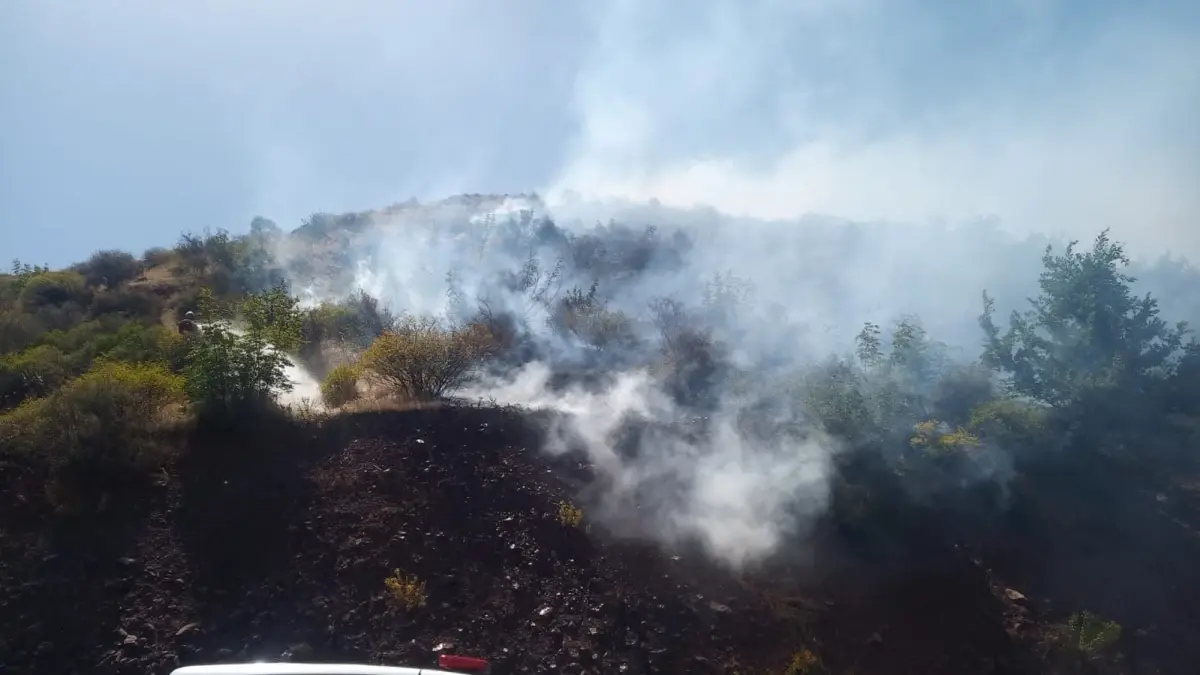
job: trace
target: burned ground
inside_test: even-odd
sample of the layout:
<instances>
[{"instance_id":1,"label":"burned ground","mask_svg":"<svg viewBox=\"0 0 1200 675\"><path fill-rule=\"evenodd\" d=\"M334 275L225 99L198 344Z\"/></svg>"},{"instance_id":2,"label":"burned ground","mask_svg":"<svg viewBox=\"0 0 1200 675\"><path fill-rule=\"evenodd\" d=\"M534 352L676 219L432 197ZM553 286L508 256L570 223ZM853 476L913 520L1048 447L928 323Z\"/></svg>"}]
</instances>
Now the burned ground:
<instances>
[{"instance_id":1,"label":"burned ground","mask_svg":"<svg viewBox=\"0 0 1200 675\"><path fill-rule=\"evenodd\" d=\"M282 426L254 437L194 439L187 456L152 488L112 503L100 514L76 521L17 498L28 486L18 466L5 466L6 491L0 518L0 665L6 673L163 673L180 664L284 658L432 666L439 650L488 657L495 673L817 673L956 675L1052 672L1041 646L1051 616L1045 604L1011 588L971 552L951 545L906 556L850 547L834 527L821 527L798 553L755 573L731 574L688 552L667 552L645 543L613 541L596 530L561 522L559 510L588 478L587 466L545 458L525 417L504 409L446 408L347 415L309 426ZM398 570L425 583L425 606L406 610L390 596L383 580ZM792 659L807 650L822 661L821 670L787 670Z\"/></svg>"}]
</instances>

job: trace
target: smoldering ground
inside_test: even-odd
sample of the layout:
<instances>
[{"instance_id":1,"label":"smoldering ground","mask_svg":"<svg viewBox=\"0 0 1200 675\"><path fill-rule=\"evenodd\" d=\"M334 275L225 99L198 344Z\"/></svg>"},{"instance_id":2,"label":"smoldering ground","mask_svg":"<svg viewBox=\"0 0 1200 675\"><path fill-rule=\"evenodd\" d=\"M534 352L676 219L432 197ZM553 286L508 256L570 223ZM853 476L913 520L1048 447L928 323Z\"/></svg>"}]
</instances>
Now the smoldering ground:
<instances>
[{"instance_id":1,"label":"smoldering ground","mask_svg":"<svg viewBox=\"0 0 1200 675\"><path fill-rule=\"evenodd\" d=\"M886 226L811 219L784 228L781 223L729 218L708 210L684 211L654 205L619 213L609 222L559 219L536 197L459 197L440 204L414 204L350 218L355 227L339 228L334 217L326 228L342 261L331 271L309 269L311 256L301 257L310 287L333 299L355 288L368 291L396 311L440 315L448 324L484 320L507 334L508 346L473 385L455 395L553 411L545 450L554 453L580 452L599 475L583 504L594 521L619 535L651 538L674 546L697 543L726 564L742 567L768 558L787 537L802 536L828 506L836 456L857 442L829 429L808 403L812 377L827 376L832 363L854 362L855 335L867 320L889 326L904 317L919 316L931 350L926 369L886 377L900 391L931 398L951 365L969 363L977 353L979 292L988 286L1030 288L1036 281L1041 242L1021 241L994 229L911 228L902 239ZM946 479L954 482L1005 481L1009 464L1003 448L987 448L987 461L970 464ZM911 263L914 251L992 262L932 271ZM903 443L911 433L913 420L876 420ZM894 273L907 274L899 284L888 279Z\"/></svg>"}]
</instances>

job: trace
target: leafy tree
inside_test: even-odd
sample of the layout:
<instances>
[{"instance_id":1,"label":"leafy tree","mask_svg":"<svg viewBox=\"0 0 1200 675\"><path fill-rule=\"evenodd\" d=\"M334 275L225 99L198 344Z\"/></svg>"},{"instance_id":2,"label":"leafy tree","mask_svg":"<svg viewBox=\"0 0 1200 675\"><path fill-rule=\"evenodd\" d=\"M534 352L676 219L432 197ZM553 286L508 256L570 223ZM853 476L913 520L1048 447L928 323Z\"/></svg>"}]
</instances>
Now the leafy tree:
<instances>
[{"instance_id":1,"label":"leafy tree","mask_svg":"<svg viewBox=\"0 0 1200 675\"><path fill-rule=\"evenodd\" d=\"M175 250L181 261L181 268L202 275L206 273L210 265L203 236L188 232L181 234L179 242L175 245Z\"/></svg>"},{"instance_id":2,"label":"leafy tree","mask_svg":"<svg viewBox=\"0 0 1200 675\"><path fill-rule=\"evenodd\" d=\"M18 259L14 259L11 264L10 270L10 274L15 277L22 280L27 279L35 275L50 271L49 265L31 265L27 263L23 263Z\"/></svg>"},{"instance_id":3,"label":"leafy tree","mask_svg":"<svg viewBox=\"0 0 1200 675\"><path fill-rule=\"evenodd\" d=\"M1137 298L1129 288L1134 278L1120 270L1130 263L1121 245L1110 240L1106 230L1097 237L1090 251L1078 252L1074 241L1058 256L1048 246L1042 259L1045 267L1039 279L1040 295L1030 300L1030 310L1012 313L1007 330L1002 332L994 322L994 301L985 293L980 323L985 333L984 363L1010 377L1015 392L1057 407L1069 406L1094 391L1119 388L1127 398L1146 394L1149 378L1167 374L1187 332L1184 323L1171 327L1159 315L1157 301L1149 295Z\"/></svg>"},{"instance_id":4,"label":"leafy tree","mask_svg":"<svg viewBox=\"0 0 1200 675\"><path fill-rule=\"evenodd\" d=\"M349 336L355 344L366 347L376 338L388 330L395 328L398 318L385 306L381 305L378 299L372 296L365 291L360 290L353 293L338 306L347 310L353 315L353 331Z\"/></svg>"},{"instance_id":5,"label":"leafy tree","mask_svg":"<svg viewBox=\"0 0 1200 675\"><path fill-rule=\"evenodd\" d=\"M856 354L862 364L868 367L876 367L882 363L883 353L880 327L876 324L867 322L856 338Z\"/></svg>"},{"instance_id":6,"label":"leafy tree","mask_svg":"<svg viewBox=\"0 0 1200 675\"><path fill-rule=\"evenodd\" d=\"M232 420L241 414L254 411L269 401L273 393L291 390L292 384L285 371L291 362L283 350L301 345L296 300L279 288L249 296L240 307L249 325L245 331L234 330L232 319L238 312L217 302L206 289L197 301L204 328L190 338L185 374L188 394L205 416Z\"/></svg>"},{"instance_id":7,"label":"leafy tree","mask_svg":"<svg viewBox=\"0 0 1200 675\"><path fill-rule=\"evenodd\" d=\"M274 221L257 215L250 223L250 232L252 236L268 239L274 239L282 236L282 231Z\"/></svg>"},{"instance_id":8,"label":"leafy tree","mask_svg":"<svg viewBox=\"0 0 1200 675\"><path fill-rule=\"evenodd\" d=\"M277 348L287 352L292 352L299 348L303 342L304 313L298 307L298 299L290 295L286 283L281 282L271 289L247 296L241 307L241 312L248 325L249 332L257 333Z\"/></svg>"}]
</instances>

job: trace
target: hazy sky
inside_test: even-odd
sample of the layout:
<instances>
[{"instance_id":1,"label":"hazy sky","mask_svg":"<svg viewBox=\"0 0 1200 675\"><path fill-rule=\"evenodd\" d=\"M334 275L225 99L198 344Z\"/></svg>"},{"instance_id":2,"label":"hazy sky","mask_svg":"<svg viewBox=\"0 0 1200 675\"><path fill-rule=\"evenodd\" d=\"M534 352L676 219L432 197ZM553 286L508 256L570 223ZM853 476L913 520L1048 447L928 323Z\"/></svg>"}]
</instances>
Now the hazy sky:
<instances>
[{"instance_id":1,"label":"hazy sky","mask_svg":"<svg viewBox=\"0 0 1200 675\"><path fill-rule=\"evenodd\" d=\"M1200 4L1194 0L684 0L539 1L315 0L3 0L0 4L0 256L64 265L103 247L142 248L173 243L181 231L217 227L243 231L256 213L293 228L309 212L361 209L460 192L563 191L658 199L681 206L704 202L735 213L777 217L816 211L851 217L914 221L996 214L1011 228L1090 236L1106 225L1141 252L1200 251Z\"/></svg>"}]
</instances>

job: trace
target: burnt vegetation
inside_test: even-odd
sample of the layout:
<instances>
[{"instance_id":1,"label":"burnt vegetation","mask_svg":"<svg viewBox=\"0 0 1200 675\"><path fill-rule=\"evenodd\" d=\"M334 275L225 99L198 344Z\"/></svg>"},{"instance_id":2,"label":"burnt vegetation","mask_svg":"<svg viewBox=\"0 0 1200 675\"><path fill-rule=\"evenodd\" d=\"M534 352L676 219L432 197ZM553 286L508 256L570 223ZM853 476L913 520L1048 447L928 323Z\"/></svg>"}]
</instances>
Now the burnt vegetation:
<instances>
[{"instance_id":1,"label":"burnt vegetation","mask_svg":"<svg viewBox=\"0 0 1200 675\"><path fill-rule=\"evenodd\" d=\"M1137 290L1138 277L1121 244L1102 232L1093 241L1046 248L1034 296L1005 317L982 288L975 354L943 344L916 318L875 317L841 353L817 354L793 346L806 329L759 302L753 280L691 266L693 234L625 223L566 229L530 211L455 221L438 231L457 252L453 268L428 270L440 282L440 311L417 313L353 286L353 261L387 255L374 238L381 220L422 207L412 203L372 214L314 214L292 235L258 217L244 236L222 231L183 235L176 246L135 255L105 250L64 271L15 262L0 282L0 662L15 672L162 673L179 664L282 658L430 665L441 650L488 657L495 672L940 674L1037 673L1194 673L1200 649L1191 635L1200 616L1200 349L1187 326ZM603 443L622 461L650 463L662 447L717 447L730 432L776 454L819 438L831 450L819 491L800 481L776 513L782 538L765 553L734 566L695 530L660 537L678 496L695 489L670 471L618 498L594 452L542 453ZM488 394L535 363L546 371L543 399L600 393L638 372L661 399L654 412L623 418L604 439L556 434L568 412L511 405ZM315 400L281 399L296 365L322 383ZM1193 290L1200 275L1189 266L1166 262L1140 270ZM465 195L440 206L449 212L477 207L482 197ZM177 329L191 311L201 330Z\"/></svg>"}]
</instances>

